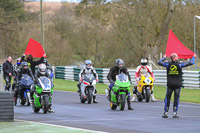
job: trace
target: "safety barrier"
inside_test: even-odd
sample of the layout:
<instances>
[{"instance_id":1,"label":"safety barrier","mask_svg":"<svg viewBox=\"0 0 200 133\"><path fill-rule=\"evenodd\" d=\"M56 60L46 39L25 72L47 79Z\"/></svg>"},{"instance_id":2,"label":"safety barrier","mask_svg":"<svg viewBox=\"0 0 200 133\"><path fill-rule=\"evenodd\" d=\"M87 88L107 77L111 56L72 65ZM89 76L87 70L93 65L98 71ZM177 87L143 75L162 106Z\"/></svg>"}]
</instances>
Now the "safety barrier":
<instances>
[{"instance_id":1,"label":"safety barrier","mask_svg":"<svg viewBox=\"0 0 200 133\"><path fill-rule=\"evenodd\" d=\"M74 81L78 81L79 79L79 74L81 69L76 67L66 66L55 66L55 78L60 79L62 79ZM200 89L200 71L189 71L183 70L183 87L186 88L193 88ZM154 84L157 85L166 85L167 79L166 74L166 70L154 70L153 72L155 77L155 81ZM110 69L106 68L97 68L95 69L99 77L99 82L102 83L109 84L109 81L107 80L107 76ZM133 85L135 82L135 74L136 70L130 69L129 70L129 71ZM0 65L0 75L2 72L2 65Z\"/></svg>"},{"instance_id":2,"label":"safety barrier","mask_svg":"<svg viewBox=\"0 0 200 133\"><path fill-rule=\"evenodd\" d=\"M56 66L55 75L56 73L55 78L62 79L64 79L74 81L78 81L79 79L80 68L65 66ZM200 72L198 71L187 71L183 70L183 88L191 88L200 89ZM167 81L166 70L154 70L153 72L155 77L155 81L154 83L155 85L159 85L166 86ZM110 69L106 68L96 68L96 70L98 74L99 78L99 82L102 83L109 84L109 81L107 80L107 76ZM135 84L135 74L136 70L130 69L129 68L129 73L131 77L132 83Z\"/></svg>"},{"instance_id":3,"label":"safety barrier","mask_svg":"<svg viewBox=\"0 0 200 133\"><path fill-rule=\"evenodd\" d=\"M68 66L56 66L55 74L55 78L62 79L64 79L74 81L79 81L79 75L81 68L77 68ZM102 83L103 83L103 77L102 75L103 69L99 68L97 68L95 69L97 73L99 78L99 82Z\"/></svg>"},{"instance_id":4,"label":"safety barrier","mask_svg":"<svg viewBox=\"0 0 200 133\"><path fill-rule=\"evenodd\" d=\"M8 92L1 92L0 90L0 122L5 122L14 121L14 93Z\"/></svg>"}]
</instances>

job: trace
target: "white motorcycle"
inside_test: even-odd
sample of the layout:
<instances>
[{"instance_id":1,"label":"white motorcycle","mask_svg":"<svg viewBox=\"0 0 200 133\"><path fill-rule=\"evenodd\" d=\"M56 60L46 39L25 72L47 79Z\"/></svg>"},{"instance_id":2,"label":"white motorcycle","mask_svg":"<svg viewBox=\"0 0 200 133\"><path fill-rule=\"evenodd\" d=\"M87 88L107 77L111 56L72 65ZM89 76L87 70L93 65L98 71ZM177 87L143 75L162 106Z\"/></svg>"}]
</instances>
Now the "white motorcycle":
<instances>
[{"instance_id":1,"label":"white motorcycle","mask_svg":"<svg viewBox=\"0 0 200 133\"><path fill-rule=\"evenodd\" d=\"M92 99L95 92L96 79L93 74L85 74L83 78L83 82L81 84L80 99L81 103L85 103L87 100L89 105L90 104L91 104Z\"/></svg>"}]
</instances>

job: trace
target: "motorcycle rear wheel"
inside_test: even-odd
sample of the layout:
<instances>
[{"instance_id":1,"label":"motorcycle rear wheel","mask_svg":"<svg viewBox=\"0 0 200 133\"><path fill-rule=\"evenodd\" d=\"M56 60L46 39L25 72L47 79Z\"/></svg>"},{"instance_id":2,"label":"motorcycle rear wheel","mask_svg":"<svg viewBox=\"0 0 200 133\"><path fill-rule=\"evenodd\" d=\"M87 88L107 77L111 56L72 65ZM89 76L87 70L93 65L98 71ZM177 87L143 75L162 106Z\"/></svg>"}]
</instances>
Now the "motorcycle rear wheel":
<instances>
[{"instance_id":1,"label":"motorcycle rear wheel","mask_svg":"<svg viewBox=\"0 0 200 133\"><path fill-rule=\"evenodd\" d=\"M26 99L23 97L24 98L20 99L20 104L23 105L26 103Z\"/></svg>"},{"instance_id":2,"label":"motorcycle rear wheel","mask_svg":"<svg viewBox=\"0 0 200 133\"><path fill-rule=\"evenodd\" d=\"M81 103L85 103L87 101L85 99L81 98Z\"/></svg>"},{"instance_id":3,"label":"motorcycle rear wheel","mask_svg":"<svg viewBox=\"0 0 200 133\"><path fill-rule=\"evenodd\" d=\"M40 108L35 107L34 103L33 102L32 107L34 112L37 113L39 112Z\"/></svg>"},{"instance_id":4,"label":"motorcycle rear wheel","mask_svg":"<svg viewBox=\"0 0 200 133\"><path fill-rule=\"evenodd\" d=\"M116 110L117 106L118 105L114 105L111 101L110 103L110 106L112 110Z\"/></svg>"}]
</instances>

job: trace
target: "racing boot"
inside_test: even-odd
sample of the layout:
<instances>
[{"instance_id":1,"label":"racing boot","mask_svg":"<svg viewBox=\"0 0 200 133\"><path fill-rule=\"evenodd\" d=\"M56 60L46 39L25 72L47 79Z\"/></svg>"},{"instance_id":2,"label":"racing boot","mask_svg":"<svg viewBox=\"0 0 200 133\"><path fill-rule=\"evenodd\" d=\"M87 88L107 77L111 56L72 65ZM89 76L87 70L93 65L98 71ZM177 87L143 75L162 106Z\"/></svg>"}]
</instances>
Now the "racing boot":
<instances>
[{"instance_id":1,"label":"racing boot","mask_svg":"<svg viewBox=\"0 0 200 133\"><path fill-rule=\"evenodd\" d=\"M157 99L155 99L154 94L151 94L151 101L153 102L157 102Z\"/></svg>"},{"instance_id":2,"label":"racing boot","mask_svg":"<svg viewBox=\"0 0 200 133\"><path fill-rule=\"evenodd\" d=\"M137 97L136 95L137 91L137 86L134 86L133 91L133 96L131 100L131 102L135 102Z\"/></svg>"},{"instance_id":3,"label":"racing boot","mask_svg":"<svg viewBox=\"0 0 200 133\"><path fill-rule=\"evenodd\" d=\"M110 102L111 100L110 89L108 88L106 89L105 90L106 97Z\"/></svg>"},{"instance_id":4,"label":"racing boot","mask_svg":"<svg viewBox=\"0 0 200 133\"><path fill-rule=\"evenodd\" d=\"M80 93L80 89L81 91L80 87L81 83L78 83L77 85L78 89L77 93Z\"/></svg>"},{"instance_id":5,"label":"racing boot","mask_svg":"<svg viewBox=\"0 0 200 133\"><path fill-rule=\"evenodd\" d=\"M179 118L178 114L177 113L176 107L173 107L173 118Z\"/></svg>"},{"instance_id":6,"label":"racing boot","mask_svg":"<svg viewBox=\"0 0 200 133\"><path fill-rule=\"evenodd\" d=\"M164 108L164 116L163 114L162 118L168 118L168 108L169 110L168 106L166 110Z\"/></svg>"},{"instance_id":7,"label":"racing boot","mask_svg":"<svg viewBox=\"0 0 200 133\"><path fill-rule=\"evenodd\" d=\"M131 102L135 102L136 100L136 94L133 94L133 96L131 100Z\"/></svg>"},{"instance_id":8,"label":"racing boot","mask_svg":"<svg viewBox=\"0 0 200 133\"><path fill-rule=\"evenodd\" d=\"M93 103L98 103L96 99L96 96L93 96Z\"/></svg>"},{"instance_id":9,"label":"racing boot","mask_svg":"<svg viewBox=\"0 0 200 133\"><path fill-rule=\"evenodd\" d=\"M51 113L55 113L55 112L54 109L53 111L51 107L52 105L50 102L48 112Z\"/></svg>"},{"instance_id":10,"label":"racing boot","mask_svg":"<svg viewBox=\"0 0 200 133\"><path fill-rule=\"evenodd\" d=\"M135 110L131 107L131 103L129 97L127 100L128 108L128 110Z\"/></svg>"}]
</instances>

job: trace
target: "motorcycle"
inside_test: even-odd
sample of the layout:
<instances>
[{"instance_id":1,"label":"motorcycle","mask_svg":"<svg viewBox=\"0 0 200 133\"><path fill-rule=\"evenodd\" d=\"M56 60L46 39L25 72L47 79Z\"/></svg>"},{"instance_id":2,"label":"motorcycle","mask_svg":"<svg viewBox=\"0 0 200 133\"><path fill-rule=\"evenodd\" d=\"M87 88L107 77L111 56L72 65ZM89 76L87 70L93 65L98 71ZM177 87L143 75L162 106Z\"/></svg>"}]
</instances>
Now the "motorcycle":
<instances>
[{"instance_id":1,"label":"motorcycle","mask_svg":"<svg viewBox=\"0 0 200 133\"><path fill-rule=\"evenodd\" d=\"M146 102L149 102L150 100L151 92L153 88L154 79L148 74L146 75L141 75L137 88L137 90L138 90L136 94L137 96L138 101L141 102L143 101L141 100L145 99Z\"/></svg>"},{"instance_id":2,"label":"motorcycle","mask_svg":"<svg viewBox=\"0 0 200 133\"><path fill-rule=\"evenodd\" d=\"M37 84L36 83L35 90L33 96L34 100L32 106L34 112L37 113L42 109L43 111L43 113L47 113L48 110L51 105L52 96L53 92L53 86L52 81L48 78L44 76L42 77L41 77L36 80Z\"/></svg>"},{"instance_id":3,"label":"motorcycle","mask_svg":"<svg viewBox=\"0 0 200 133\"><path fill-rule=\"evenodd\" d=\"M22 89L23 87L24 93L24 94L22 98L20 100L20 104L23 105L26 103L27 103L27 106L30 106L30 100L31 102L30 94L30 90L31 86L33 83L33 81L31 77L27 74L22 74L22 76L18 84L18 87L19 85ZM15 105L17 104L17 100L16 98Z\"/></svg>"},{"instance_id":4,"label":"motorcycle","mask_svg":"<svg viewBox=\"0 0 200 133\"><path fill-rule=\"evenodd\" d=\"M87 100L88 104L91 104L92 100L95 87L96 83L96 79L93 74L85 74L83 80L83 82L81 84L81 90L79 96L80 94L80 99L81 103L85 103Z\"/></svg>"},{"instance_id":5,"label":"motorcycle","mask_svg":"<svg viewBox=\"0 0 200 133\"><path fill-rule=\"evenodd\" d=\"M116 110L117 106L119 106L120 110L124 110L126 101L127 101L128 95L129 91L130 93L130 88L131 84L129 80L128 81L128 76L123 73L120 74L116 76L116 81L113 87L112 88L111 92L110 107L112 110Z\"/></svg>"}]
</instances>

